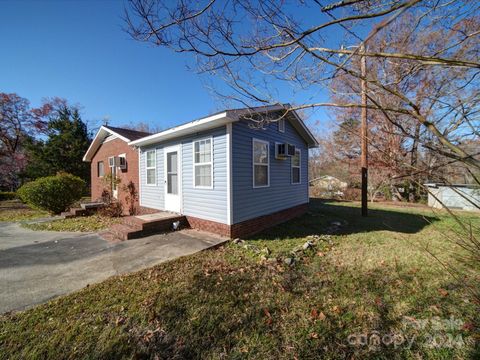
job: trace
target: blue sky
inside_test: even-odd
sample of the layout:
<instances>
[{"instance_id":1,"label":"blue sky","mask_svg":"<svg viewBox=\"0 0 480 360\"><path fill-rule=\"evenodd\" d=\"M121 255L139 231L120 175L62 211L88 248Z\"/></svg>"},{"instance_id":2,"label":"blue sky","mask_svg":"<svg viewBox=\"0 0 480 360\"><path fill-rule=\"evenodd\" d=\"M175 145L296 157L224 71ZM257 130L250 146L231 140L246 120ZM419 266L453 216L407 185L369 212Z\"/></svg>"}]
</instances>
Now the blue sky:
<instances>
[{"instance_id":1,"label":"blue sky","mask_svg":"<svg viewBox=\"0 0 480 360\"><path fill-rule=\"evenodd\" d=\"M109 123L116 126L131 123L144 122L165 128L221 110L221 104L204 87L198 75L186 68L188 56L176 54L167 49L154 47L134 41L122 30L124 2L120 0L82 1L0 1L0 92L13 92L30 100L33 106L39 106L42 98L57 96L65 98L71 103L83 105L82 117L89 122L100 124L104 118L109 118ZM313 124L319 117L324 117L324 111L320 110L308 122Z\"/></svg>"}]
</instances>

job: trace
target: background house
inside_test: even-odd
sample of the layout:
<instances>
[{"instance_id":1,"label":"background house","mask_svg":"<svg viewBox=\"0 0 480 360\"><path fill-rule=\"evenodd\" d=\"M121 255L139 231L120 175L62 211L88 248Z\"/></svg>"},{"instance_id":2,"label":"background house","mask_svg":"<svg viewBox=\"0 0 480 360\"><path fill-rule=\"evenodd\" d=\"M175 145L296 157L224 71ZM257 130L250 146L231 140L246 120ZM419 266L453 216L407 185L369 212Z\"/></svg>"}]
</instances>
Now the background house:
<instances>
[{"instance_id":1,"label":"background house","mask_svg":"<svg viewBox=\"0 0 480 360\"><path fill-rule=\"evenodd\" d=\"M450 185L438 183L425 184L428 190L428 206L442 209L445 206L451 209L458 209L474 211L480 211L480 187L466 184L454 184Z\"/></svg>"},{"instance_id":2,"label":"background house","mask_svg":"<svg viewBox=\"0 0 480 360\"><path fill-rule=\"evenodd\" d=\"M147 208L177 212L185 215L190 226L234 237L248 235L294 217L306 211L308 202L308 148L317 146L317 141L296 113L291 110L283 117L285 106L271 106L264 108L228 110L196 120L129 143L140 148L140 205ZM255 117L283 118L278 121L269 122L259 127L251 119ZM290 155L281 153L290 151Z\"/></svg>"},{"instance_id":3,"label":"background house","mask_svg":"<svg viewBox=\"0 0 480 360\"><path fill-rule=\"evenodd\" d=\"M85 155L82 161L91 162L91 197L92 201L99 200L102 196L102 192L106 189L110 191L112 196L120 201L123 205L125 215L132 212L128 210L130 206L126 201L127 191L123 188L131 181L134 185L137 192L139 180L138 153L133 147L128 145L129 142L149 135L148 133L127 129L109 126L104 125L100 127ZM138 198L134 205L138 211L142 212L138 207Z\"/></svg>"}]
</instances>

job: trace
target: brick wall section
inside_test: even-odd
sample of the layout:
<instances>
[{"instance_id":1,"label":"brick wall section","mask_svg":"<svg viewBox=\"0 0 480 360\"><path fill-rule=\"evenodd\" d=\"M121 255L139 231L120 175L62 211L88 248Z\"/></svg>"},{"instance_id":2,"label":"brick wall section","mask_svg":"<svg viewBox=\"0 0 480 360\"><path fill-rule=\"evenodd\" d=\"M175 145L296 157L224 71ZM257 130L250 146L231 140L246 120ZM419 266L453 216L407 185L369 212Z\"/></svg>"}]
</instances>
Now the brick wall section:
<instances>
[{"instance_id":1,"label":"brick wall section","mask_svg":"<svg viewBox=\"0 0 480 360\"><path fill-rule=\"evenodd\" d=\"M308 209L308 203L303 204L277 212L241 222L231 226L231 230L230 237L233 238L246 237L257 233L261 231L297 217L303 215Z\"/></svg>"},{"instance_id":2,"label":"brick wall section","mask_svg":"<svg viewBox=\"0 0 480 360\"><path fill-rule=\"evenodd\" d=\"M188 224L191 228L211 232L223 236L227 237L231 237L230 230L231 226L213 221L207 220L202 219L190 216L186 216Z\"/></svg>"},{"instance_id":3,"label":"brick wall section","mask_svg":"<svg viewBox=\"0 0 480 360\"><path fill-rule=\"evenodd\" d=\"M125 202L126 192L122 190L122 186L128 184L129 181L133 181L136 186L138 193L139 189L139 183L138 152L135 150L122 140L117 138L106 142L101 145L93 157L91 163L91 194L92 200L96 200L100 198L103 190L106 186L102 178L98 177L97 164L100 160L104 162L105 175L110 173L111 170L108 164L108 158L112 156L117 156L122 154L126 154L127 169L123 170L117 168L117 176L122 180L118 186L118 200L124 204L124 213L128 215L128 206Z\"/></svg>"},{"instance_id":4,"label":"brick wall section","mask_svg":"<svg viewBox=\"0 0 480 360\"><path fill-rule=\"evenodd\" d=\"M201 230L212 232L224 236L232 238L240 238L249 236L304 214L308 209L308 203L270 214L244 221L230 226L225 224L193 217L187 215L187 220L190 227Z\"/></svg>"}]
</instances>

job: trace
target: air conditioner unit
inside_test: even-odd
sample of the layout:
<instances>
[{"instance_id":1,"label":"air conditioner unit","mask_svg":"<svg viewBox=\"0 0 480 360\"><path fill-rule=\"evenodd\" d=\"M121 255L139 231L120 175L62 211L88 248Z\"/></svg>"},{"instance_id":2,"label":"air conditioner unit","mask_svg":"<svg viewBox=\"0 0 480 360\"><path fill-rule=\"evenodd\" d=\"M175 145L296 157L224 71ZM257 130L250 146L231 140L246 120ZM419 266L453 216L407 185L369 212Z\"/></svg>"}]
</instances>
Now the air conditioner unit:
<instances>
[{"instance_id":1,"label":"air conditioner unit","mask_svg":"<svg viewBox=\"0 0 480 360\"><path fill-rule=\"evenodd\" d=\"M295 156L295 150L296 150L294 145L286 143L277 143L276 146L276 158L279 159L285 159L291 156Z\"/></svg>"},{"instance_id":2,"label":"air conditioner unit","mask_svg":"<svg viewBox=\"0 0 480 360\"><path fill-rule=\"evenodd\" d=\"M120 156L115 158L116 166L117 166L121 169L126 169L127 164L126 163L126 157L124 156Z\"/></svg>"}]
</instances>

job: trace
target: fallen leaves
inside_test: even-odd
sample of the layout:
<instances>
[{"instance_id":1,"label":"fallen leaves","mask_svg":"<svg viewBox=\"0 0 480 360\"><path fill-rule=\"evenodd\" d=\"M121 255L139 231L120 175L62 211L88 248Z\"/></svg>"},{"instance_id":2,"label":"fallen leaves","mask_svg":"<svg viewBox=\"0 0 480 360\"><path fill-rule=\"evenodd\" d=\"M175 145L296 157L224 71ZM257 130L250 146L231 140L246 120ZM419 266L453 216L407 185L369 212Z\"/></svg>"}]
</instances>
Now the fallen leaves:
<instances>
[{"instance_id":1,"label":"fallen leaves","mask_svg":"<svg viewBox=\"0 0 480 360\"><path fill-rule=\"evenodd\" d=\"M267 325L271 325L273 322L272 317L268 309L267 308L263 308L263 311L266 317L267 317L266 321Z\"/></svg>"},{"instance_id":2,"label":"fallen leaves","mask_svg":"<svg viewBox=\"0 0 480 360\"><path fill-rule=\"evenodd\" d=\"M320 312L316 309L312 309L311 312L311 316L312 320L316 321L317 320L324 321L326 319L326 315L321 311Z\"/></svg>"},{"instance_id":3,"label":"fallen leaves","mask_svg":"<svg viewBox=\"0 0 480 360\"><path fill-rule=\"evenodd\" d=\"M441 288L439 288L438 291L440 295L444 297L448 296L449 292L445 289Z\"/></svg>"}]
</instances>

